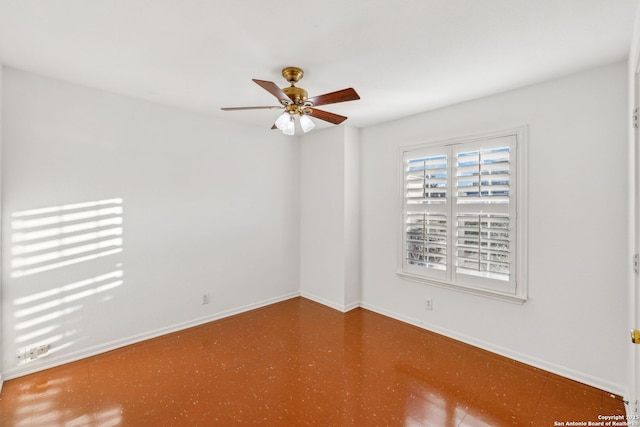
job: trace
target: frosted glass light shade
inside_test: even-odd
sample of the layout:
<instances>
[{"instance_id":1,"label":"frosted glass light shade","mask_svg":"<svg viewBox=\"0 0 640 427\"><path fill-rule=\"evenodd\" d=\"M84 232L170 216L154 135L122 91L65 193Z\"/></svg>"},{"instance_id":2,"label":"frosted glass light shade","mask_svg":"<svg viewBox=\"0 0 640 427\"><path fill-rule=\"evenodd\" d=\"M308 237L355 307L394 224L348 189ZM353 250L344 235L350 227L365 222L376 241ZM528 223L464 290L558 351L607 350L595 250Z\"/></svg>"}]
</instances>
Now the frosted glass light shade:
<instances>
[{"instance_id":1,"label":"frosted glass light shade","mask_svg":"<svg viewBox=\"0 0 640 427\"><path fill-rule=\"evenodd\" d=\"M292 119L289 113L288 112L284 112L279 116L275 122L275 125L279 130L284 131L288 123L292 121Z\"/></svg>"},{"instance_id":2,"label":"frosted glass light shade","mask_svg":"<svg viewBox=\"0 0 640 427\"><path fill-rule=\"evenodd\" d=\"M315 126L314 122L306 115L301 115L300 118L300 124L302 129L305 133L313 129Z\"/></svg>"},{"instance_id":3,"label":"frosted glass light shade","mask_svg":"<svg viewBox=\"0 0 640 427\"><path fill-rule=\"evenodd\" d=\"M285 135L294 135L295 133L295 123L293 117L294 116L290 116L288 121L285 126L282 130Z\"/></svg>"}]
</instances>

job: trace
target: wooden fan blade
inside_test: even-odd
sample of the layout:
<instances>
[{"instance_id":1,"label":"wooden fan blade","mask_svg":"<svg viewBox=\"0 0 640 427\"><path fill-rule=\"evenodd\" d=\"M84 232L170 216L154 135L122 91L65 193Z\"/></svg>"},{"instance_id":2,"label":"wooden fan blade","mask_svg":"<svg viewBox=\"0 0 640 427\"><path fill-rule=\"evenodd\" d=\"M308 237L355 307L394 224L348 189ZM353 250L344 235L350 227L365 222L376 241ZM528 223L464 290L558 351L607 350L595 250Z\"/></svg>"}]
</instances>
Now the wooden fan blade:
<instances>
[{"instance_id":1,"label":"wooden fan blade","mask_svg":"<svg viewBox=\"0 0 640 427\"><path fill-rule=\"evenodd\" d=\"M315 106L324 105L349 101L361 99L353 88L348 88L341 90L321 95L306 99L306 101L311 102Z\"/></svg>"},{"instance_id":2,"label":"wooden fan blade","mask_svg":"<svg viewBox=\"0 0 640 427\"><path fill-rule=\"evenodd\" d=\"M275 110L279 110L283 108L282 106L254 106L252 107L229 107L221 108L221 110L226 111L249 110L266 109Z\"/></svg>"},{"instance_id":3,"label":"wooden fan blade","mask_svg":"<svg viewBox=\"0 0 640 427\"><path fill-rule=\"evenodd\" d=\"M251 79L256 83L266 90L278 99L282 101L283 100L290 104L290 99L275 83L268 81L261 80L255 79Z\"/></svg>"},{"instance_id":4,"label":"wooden fan blade","mask_svg":"<svg viewBox=\"0 0 640 427\"><path fill-rule=\"evenodd\" d=\"M339 124L346 120L347 117L317 109L313 108L309 114L311 116L315 118L329 122L335 124Z\"/></svg>"}]
</instances>

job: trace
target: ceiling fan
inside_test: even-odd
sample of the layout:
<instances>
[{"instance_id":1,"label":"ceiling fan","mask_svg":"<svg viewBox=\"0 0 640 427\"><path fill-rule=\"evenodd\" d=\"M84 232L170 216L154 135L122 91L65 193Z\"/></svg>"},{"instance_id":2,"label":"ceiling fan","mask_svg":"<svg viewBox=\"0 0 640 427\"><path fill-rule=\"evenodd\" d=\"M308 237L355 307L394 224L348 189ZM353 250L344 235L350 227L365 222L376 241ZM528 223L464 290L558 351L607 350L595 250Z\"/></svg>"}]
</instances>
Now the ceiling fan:
<instances>
[{"instance_id":1,"label":"ceiling fan","mask_svg":"<svg viewBox=\"0 0 640 427\"><path fill-rule=\"evenodd\" d=\"M285 135L295 135L295 119L297 118L303 131L308 132L316 126L309 116L337 125L345 121L347 117L315 108L317 106L361 99L353 88L349 88L309 98L306 89L294 86L304 75L303 70L296 67L287 67L282 70L282 75L291 85L282 89L272 82L263 80L251 79L257 84L277 98L281 105L277 106L231 107L221 109L225 111L268 109L278 110L285 109L277 119L271 129L280 129Z\"/></svg>"}]
</instances>

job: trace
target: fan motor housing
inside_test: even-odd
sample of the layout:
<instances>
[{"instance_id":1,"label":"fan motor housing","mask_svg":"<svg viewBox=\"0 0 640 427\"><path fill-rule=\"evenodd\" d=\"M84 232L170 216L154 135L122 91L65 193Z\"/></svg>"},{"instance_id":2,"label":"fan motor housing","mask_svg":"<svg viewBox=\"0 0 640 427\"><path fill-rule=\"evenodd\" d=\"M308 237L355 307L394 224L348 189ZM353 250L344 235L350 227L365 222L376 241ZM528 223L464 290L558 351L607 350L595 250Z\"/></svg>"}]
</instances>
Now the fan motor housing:
<instances>
[{"instance_id":1,"label":"fan motor housing","mask_svg":"<svg viewBox=\"0 0 640 427\"><path fill-rule=\"evenodd\" d=\"M298 87L292 86L290 87L282 88L283 91L294 103L299 105L304 103L304 101L308 96L307 91Z\"/></svg>"}]
</instances>

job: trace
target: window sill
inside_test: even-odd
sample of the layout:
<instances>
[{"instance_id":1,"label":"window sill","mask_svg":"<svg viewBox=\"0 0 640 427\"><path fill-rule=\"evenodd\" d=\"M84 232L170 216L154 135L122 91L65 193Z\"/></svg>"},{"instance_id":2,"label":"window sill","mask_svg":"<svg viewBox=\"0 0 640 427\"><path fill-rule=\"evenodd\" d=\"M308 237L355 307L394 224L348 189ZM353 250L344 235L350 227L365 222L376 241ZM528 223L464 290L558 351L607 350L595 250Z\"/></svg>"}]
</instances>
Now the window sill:
<instances>
[{"instance_id":1,"label":"window sill","mask_svg":"<svg viewBox=\"0 0 640 427\"><path fill-rule=\"evenodd\" d=\"M497 300L521 305L527 300L526 296L512 294L508 294L484 289L474 288L439 281L408 273L401 271L396 271L397 275L402 279L432 285L465 293L484 297Z\"/></svg>"}]
</instances>

